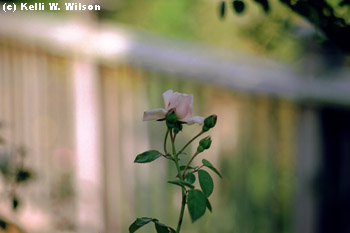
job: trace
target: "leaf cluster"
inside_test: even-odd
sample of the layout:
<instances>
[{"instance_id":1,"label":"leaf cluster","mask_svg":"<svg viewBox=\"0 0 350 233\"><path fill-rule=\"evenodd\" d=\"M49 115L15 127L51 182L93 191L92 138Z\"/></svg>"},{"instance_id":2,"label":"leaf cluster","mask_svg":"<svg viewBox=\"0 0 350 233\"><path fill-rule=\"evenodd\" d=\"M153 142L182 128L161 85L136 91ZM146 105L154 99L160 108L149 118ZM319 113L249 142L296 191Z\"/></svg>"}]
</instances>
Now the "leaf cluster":
<instances>
[{"instance_id":1,"label":"leaf cluster","mask_svg":"<svg viewBox=\"0 0 350 233\"><path fill-rule=\"evenodd\" d=\"M26 153L23 147L19 147L14 153L4 154L6 153L0 154L0 173L4 180L4 186L11 187L10 189L6 188L3 190L8 193L5 193L9 198L10 203L13 210L17 210L20 205L20 199L17 194L16 189L20 186L24 185L34 177L33 172L28 168L24 166L24 161ZM0 143L5 143L5 139L0 139ZM6 190L11 190L7 192ZM1 129L1 123L0 126Z\"/></svg>"},{"instance_id":2,"label":"leaf cluster","mask_svg":"<svg viewBox=\"0 0 350 233\"><path fill-rule=\"evenodd\" d=\"M199 168L206 167L216 173L220 178L222 177L218 170L207 160L203 158L201 167L193 167L189 166L187 167L188 171L185 176L185 180L177 179L168 181L168 183L179 186L186 189L187 193L187 198L188 210L193 223L194 222L204 215L207 208L211 213L212 209L209 199L208 199L212 193L214 188L214 183L212 178L210 174L206 171ZM150 150L140 154L136 156L135 163L148 163L153 161L160 157L161 157L162 153L158 151L154 150ZM139 228L152 221L159 225L158 220L144 217L145 218L140 218L135 221L130 229L134 230L129 232L134 232ZM200 186L201 190L195 188L194 184L196 180L195 172L197 173ZM182 165L180 168L181 172L185 170L186 166Z\"/></svg>"},{"instance_id":3,"label":"leaf cluster","mask_svg":"<svg viewBox=\"0 0 350 233\"><path fill-rule=\"evenodd\" d=\"M342 0L338 1L338 4L330 4L335 3L324 0L279 0L279 2L289 8L295 13L301 16L313 24L316 29L320 31L331 41L347 54L350 54L350 25L349 16L350 0ZM246 9L246 0L231 0L232 9L236 14L240 15L244 13ZM252 0L260 6L265 13L269 13L271 8L270 0ZM227 1L223 0L219 3L219 14L221 18L224 18L227 12Z\"/></svg>"},{"instance_id":4,"label":"leaf cluster","mask_svg":"<svg viewBox=\"0 0 350 233\"><path fill-rule=\"evenodd\" d=\"M202 161L202 166L194 168L190 168L188 173L185 176L185 182L191 183L192 187L186 186L189 187L187 198L188 209L192 222L194 222L204 215L207 209L212 213L212 208L210 203L209 198L213 192L214 188L214 183L212 178L210 174L205 170L199 168L206 167L214 171L221 178L221 174L213 166L208 160L204 159ZM197 173L199 184L201 189L195 189L194 185L196 178L195 173Z\"/></svg>"}]
</instances>

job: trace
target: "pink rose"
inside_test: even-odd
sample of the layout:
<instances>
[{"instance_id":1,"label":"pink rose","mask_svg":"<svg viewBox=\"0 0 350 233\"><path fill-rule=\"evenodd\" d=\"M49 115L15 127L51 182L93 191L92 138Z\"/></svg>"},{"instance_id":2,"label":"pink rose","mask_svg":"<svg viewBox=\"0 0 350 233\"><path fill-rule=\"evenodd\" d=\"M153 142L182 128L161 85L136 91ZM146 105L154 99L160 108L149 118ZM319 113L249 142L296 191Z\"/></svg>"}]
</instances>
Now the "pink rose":
<instances>
[{"instance_id":1,"label":"pink rose","mask_svg":"<svg viewBox=\"0 0 350 233\"><path fill-rule=\"evenodd\" d=\"M179 120L187 123L188 124L195 124L193 123L203 124L204 118L199 116L192 116L193 100L193 95L184 94L171 91L173 90L169 90L163 93L163 97L165 105L165 109L159 108L151 110L144 112L143 121L157 120L165 118L166 114L172 110L174 110Z\"/></svg>"}]
</instances>

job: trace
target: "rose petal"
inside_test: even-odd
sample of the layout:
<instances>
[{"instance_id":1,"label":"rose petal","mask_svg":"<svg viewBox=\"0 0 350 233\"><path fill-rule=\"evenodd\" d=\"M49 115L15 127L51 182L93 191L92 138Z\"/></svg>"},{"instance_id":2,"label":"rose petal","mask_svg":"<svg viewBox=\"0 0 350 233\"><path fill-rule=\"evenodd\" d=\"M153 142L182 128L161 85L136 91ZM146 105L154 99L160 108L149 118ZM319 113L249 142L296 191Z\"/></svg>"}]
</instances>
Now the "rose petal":
<instances>
[{"instance_id":1,"label":"rose petal","mask_svg":"<svg viewBox=\"0 0 350 233\"><path fill-rule=\"evenodd\" d=\"M193 95L181 95L179 99L178 105L174 108L176 108L176 113L179 119L180 120L193 117L192 116L192 109L193 99Z\"/></svg>"},{"instance_id":2,"label":"rose petal","mask_svg":"<svg viewBox=\"0 0 350 233\"><path fill-rule=\"evenodd\" d=\"M182 98L182 96L183 94L176 92L172 94L170 98L169 103L166 107L166 110L169 111L169 110L177 107L177 106L180 102Z\"/></svg>"},{"instance_id":3,"label":"rose petal","mask_svg":"<svg viewBox=\"0 0 350 233\"><path fill-rule=\"evenodd\" d=\"M195 124L193 123L203 124L204 120L204 117L199 116L195 116L190 118L182 120L183 121L190 125Z\"/></svg>"},{"instance_id":4,"label":"rose petal","mask_svg":"<svg viewBox=\"0 0 350 233\"><path fill-rule=\"evenodd\" d=\"M163 93L163 98L165 106L165 108L166 110L169 105L169 102L171 97L173 94L173 90L167 90L167 91Z\"/></svg>"},{"instance_id":5,"label":"rose petal","mask_svg":"<svg viewBox=\"0 0 350 233\"><path fill-rule=\"evenodd\" d=\"M143 121L157 120L165 118L166 113L167 113L165 109L159 108L151 110L148 111L145 111L143 117Z\"/></svg>"}]
</instances>

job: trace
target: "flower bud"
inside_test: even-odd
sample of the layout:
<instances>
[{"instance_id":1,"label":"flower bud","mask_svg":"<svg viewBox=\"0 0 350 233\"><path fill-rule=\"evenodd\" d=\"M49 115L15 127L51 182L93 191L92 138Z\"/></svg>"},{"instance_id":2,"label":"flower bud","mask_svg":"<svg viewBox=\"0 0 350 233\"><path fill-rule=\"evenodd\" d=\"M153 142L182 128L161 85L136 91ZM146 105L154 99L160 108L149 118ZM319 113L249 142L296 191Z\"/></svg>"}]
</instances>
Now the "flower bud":
<instances>
[{"instance_id":1,"label":"flower bud","mask_svg":"<svg viewBox=\"0 0 350 233\"><path fill-rule=\"evenodd\" d=\"M173 111L171 112L166 115L166 123L168 128L171 129L176 127L177 125L178 119L176 113Z\"/></svg>"},{"instance_id":2,"label":"flower bud","mask_svg":"<svg viewBox=\"0 0 350 233\"><path fill-rule=\"evenodd\" d=\"M202 129L203 132L206 132L210 129L208 127L204 125Z\"/></svg>"},{"instance_id":3,"label":"flower bud","mask_svg":"<svg viewBox=\"0 0 350 233\"><path fill-rule=\"evenodd\" d=\"M210 137L205 137L207 138L202 138L204 139L200 140L199 145L197 149L198 154L199 153L204 151L205 150L210 148L211 144L211 142L212 142Z\"/></svg>"},{"instance_id":4,"label":"flower bud","mask_svg":"<svg viewBox=\"0 0 350 233\"><path fill-rule=\"evenodd\" d=\"M209 136L205 138L201 140L200 140L199 144L205 149L209 149L212 141L211 142L211 138Z\"/></svg>"},{"instance_id":5,"label":"flower bud","mask_svg":"<svg viewBox=\"0 0 350 233\"><path fill-rule=\"evenodd\" d=\"M217 119L217 115L213 114L215 115L208 116L210 117L205 118L202 130L204 132L208 131L209 129L214 127L216 125Z\"/></svg>"},{"instance_id":6,"label":"flower bud","mask_svg":"<svg viewBox=\"0 0 350 233\"><path fill-rule=\"evenodd\" d=\"M183 129L183 128L182 124L179 122L177 122L175 127L174 128L174 133L177 134Z\"/></svg>"},{"instance_id":7,"label":"flower bud","mask_svg":"<svg viewBox=\"0 0 350 233\"><path fill-rule=\"evenodd\" d=\"M197 149L197 152L200 153L204 151L204 149L200 144Z\"/></svg>"}]
</instances>

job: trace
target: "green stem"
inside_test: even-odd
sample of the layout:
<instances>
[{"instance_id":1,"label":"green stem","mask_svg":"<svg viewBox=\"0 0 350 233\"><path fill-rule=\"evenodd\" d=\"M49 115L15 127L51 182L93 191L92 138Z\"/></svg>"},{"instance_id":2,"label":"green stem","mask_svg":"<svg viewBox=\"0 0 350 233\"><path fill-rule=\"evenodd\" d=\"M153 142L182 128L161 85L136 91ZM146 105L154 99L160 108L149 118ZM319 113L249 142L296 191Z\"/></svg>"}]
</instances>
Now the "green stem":
<instances>
[{"instance_id":1,"label":"green stem","mask_svg":"<svg viewBox=\"0 0 350 233\"><path fill-rule=\"evenodd\" d=\"M182 201L180 214L176 231L176 233L180 233L182 223L184 212L185 207L186 203L186 191L184 187L182 187ZM175 147L174 139L173 135L172 130L170 130L170 134L172 146L173 153L174 157L174 161L177 169L179 179L183 181L183 177L181 176L181 172L180 167L178 161L177 155Z\"/></svg>"},{"instance_id":2,"label":"green stem","mask_svg":"<svg viewBox=\"0 0 350 233\"><path fill-rule=\"evenodd\" d=\"M191 163L194 159L199 153L197 150L195 153L189 161L186 166L183 172L183 175L181 176L185 177L185 175L186 171Z\"/></svg>"},{"instance_id":3,"label":"green stem","mask_svg":"<svg viewBox=\"0 0 350 233\"><path fill-rule=\"evenodd\" d=\"M180 233L181 226L182 224L184 212L186 203L186 195L183 191L182 200L181 209L179 218L178 223L177 230L176 228L176 233Z\"/></svg>"},{"instance_id":4,"label":"green stem","mask_svg":"<svg viewBox=\"0 0 350 233\"><path fill-rule=\"evenodd\" d=\"M187 147L189 145L196 139L204 133L202 130L200 133L199 133L188 142L177 154L178 155L180 155Z\"/></svg>"},{"instance_id":5,"label":"green stem","mask_svg":"<svg viewBox=\"0 0 350 233\"><path fill-rule=\"evenodd\" d=\"M169 129L167 129L167 130L164 141L164 151L165 155L168 155L169 154L166 147L166 144L169 132Z\"/></svg>"},{"instance_id":6,"label":"green stem","mask_svg":"<svg viewBox=\"0 0 350 233\"><path fill-rule=\"evenodd\" d=\"M200 166L192 171L191 173L193 173L197 172L203 167L205 166L203 165Z\"/></svg>"}]
</instances>

